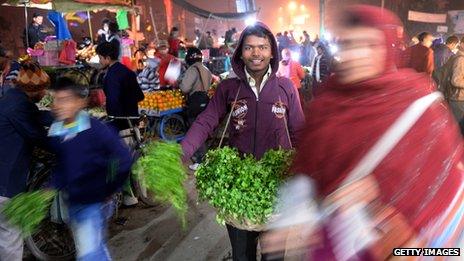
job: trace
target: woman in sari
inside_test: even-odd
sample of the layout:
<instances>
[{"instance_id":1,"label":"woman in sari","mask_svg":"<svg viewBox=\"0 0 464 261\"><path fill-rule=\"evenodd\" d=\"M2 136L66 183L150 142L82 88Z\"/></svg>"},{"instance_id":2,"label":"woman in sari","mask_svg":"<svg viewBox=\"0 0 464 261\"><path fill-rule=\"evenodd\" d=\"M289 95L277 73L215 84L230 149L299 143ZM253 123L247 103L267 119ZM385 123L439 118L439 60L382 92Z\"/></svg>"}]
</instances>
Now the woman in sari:
<instances>
[{"instance_id":1,"label":"woman in sari","mask_svg":"<svg viewBox=\"0 0 464 261\"><path fill-rule=\"evenodd\" d=\"M392 257L394 248L405 247L457 247L462 243L464 218L464 198L463 189L464 171L462 138L446 104L439 97L429 76L417 73L410 69L396 69L397 56L396 44L401 23L395 15L379 8L367 6L352 6L341 15L337 34L340 38L340 61L333 76L324 87L324 91L308 106L306 131L301 140L292 171L310 177L316 189L316 199L325 209L319 228L311 236L310 256L315 260L383 260ZM290 243L298 242L300 247L306 242L296 239L304 224L287 224L285 228L281 227L266 235L264 249L271 253L280 247L292 248ZM397 125L411 124L400 136ZM353 173L368 170L365 176L353 178ZM417 107L428 99L428 105L422 106L423 112L419 113ZM405 114L418 116L414 121ZM376 153L384 148L384 155ZM395 142L390 139L392 135L397 137ZM287 240L289 235L295 240Z\"/></svg>"}]
</instances>

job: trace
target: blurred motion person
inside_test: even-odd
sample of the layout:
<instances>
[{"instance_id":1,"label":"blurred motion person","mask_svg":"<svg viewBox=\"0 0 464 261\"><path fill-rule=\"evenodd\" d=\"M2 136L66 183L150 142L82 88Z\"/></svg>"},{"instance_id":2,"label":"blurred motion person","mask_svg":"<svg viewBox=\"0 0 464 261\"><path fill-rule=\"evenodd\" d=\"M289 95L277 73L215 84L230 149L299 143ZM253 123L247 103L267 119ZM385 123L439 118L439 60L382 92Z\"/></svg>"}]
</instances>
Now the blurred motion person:
<instances>
[{"instance_id":1,"label":"blurred motion person","mask_svg":"<svg viewBox=\"0 0 464 261\"><path fill-rule=\"evenodd\" d=\"M129 174L132 163L132 159L128 147L124 145L117 132L111 129L98 120L90 117L84 110L87 104L88 88L74 85L70 79L62 78L57 80L53 95L54 99L52 109L56 120L49 129L52 145L57 156L57 164L53 171L52 178L52 183L54 187L64 193L64 198L68 207L70 226L74 236L77 252L77 260L88 261L103 260L111 260L106 244L107 220L111 215L114 207L111 196L122 187Z\"/></svg>"},{"instance_id":2,"label":"blurred motion person","mask_svg":"<svg viewBox=\"0 0 464 261\"><path fill-rule=\"evenodd\" d=\"M305 73L300 63L292 59L292 52L288 49L284 49L282 52L282 59L279 64L279 68L276 74L276 76L280 77L284 77L289 79L292 81L293 85L297 90L299 94L300 101L303 102L304 98L301 88L302 86L301 82L305 77Z\"/></svg>"},{"instance_id":3,"label":"blurred motion person","mask_svg":"<svg viewBox=\"0 0 464 261\"><path fill-rule=\"evenodd\" d=\"M49 86L50 82L49 76L35 63L31 61L23 61L19 68L18 73L12 80L14 87L8 90L0 100L0 207L4 206L7 200L26 190L27 179L31 166L33 148L38 145L44 146L46 142L46 132L44 126L50 125L51 121L47 123L35 103L39 102L45 94L45 88ZM17 261L22 260L23 252L23 239L19 230L9 224L0 212L0 260L10 260Z\"/></svg>"},{"instance_id":4,"label":"blurred motion person","mask_svg":"<svg viewBox=\"0 0 464 261\"><path fill-rule=\"evenodd\" d=\"M208 92L212 81L212 75L208 68L202 64L203 58L201 50L195 47L191 47L187 51L185 60L188 66L189 66L181 80L179 86L183 93L187 95L187 114L190 126L195 120L206 108L209 102ZM201 163L203 158L206 153L206 148L204 144L194 153L193 158L194 164L188 167L192 170L196 170Z\"/></svg>"},{"instance_id":5,"label":"blurred motion person","mask_svg":"<svg viewBox=\"0 0 464 261\"><path fill-rule=\"evenodd\" d=\"M173 55L173 56L178 58L181 41L179 38L179 30L177 27L173 27L171 30L171 31L170 35L168 39L169 49L169 54Z\"/></svg>"},{"instance_id":6,"label":"blurred motion person","mask_svg":"<svg viewBox=\"0 0 464 261\"><path fill-rule=\"evenodd\" d=\"M385 260L392 257L393 248L404 247L458 247L458 238L462 239L464 203L464 171L462 138L451 115L438 94L427 88L432 80L427 76L408 69L396 70L392 45L396 40L395 25L400 25L399 19L391 12L370 6L352 6L342 14L337 29L340 36L340 62L323 93L309 105L308 111L310 115L292 169L292 173L300 173L311 178L316 190L315 201L322 202L320 226L314 229L311 236L303 235L298 231L305 231L307 221L297 218L306 215L297 209L286 214L290 221L267 235L264 241L265 253L295 247L296 243L313 243L310 247L311 260ZM298 239L299 235L317 242ZM301 244L300 248L308 249Z\"/></svg>"},{"instance_id":7,"label":"blurred motion person","mask_svg":"<svg viewBox=\"0 0 464 261\"><path fill-rule=\"evenodd\" d=\"M160 85L162 87L166 87L170 84L166 78L165 79L166 72L171 61L175 59L174 55L169 54L169 45L167 41L165 40L160 40L157 46L156 53L155 51L154 57L158 59L159 61L159 65L158 69Z\"/></svg>"},{"instance_id":8,"label":"blurred motion person","mask_svg":"<svg viewBox=\"0 0 464 261\"><path fill-rule=\"evenodd\" d=\"M459 122L463 121L464 117L464 45L463 38L460 43L458 48L458 52L452 57L449 60L440 72L442 73L440 76L440 90L442 90L452 110L455 119Z\"/></svg>"},{"instance_id":9,"label":"blurred motion person","mask_svg":"<svg viewBox=\"0 0 464 261\"><path fill-rule=\"evenodd\" d=\"M426 32L424 32L418 35L419 43L409 48L408 51L409 61L407 67L412 68L419 72L425 73L431 76L434 69L434 53L431 48L433 40L433 34Z\"/></svg>"},{"instance_id":10,"label":"blurred motion person","mask_svg":"<svg viewBox=\"0 0 464 261\"><path fill-rule=\"evenodd\" d=\"M317 51L317 56L313 59L311 67L313 82L313 86L315 87L319 86L323 83L328 79L330 75L331 65L331 58L329 54L328 53L326 46L321 42L317 45L316 49Z\"/></svg>"},{"instance_id":11,"label":"blurred motion person","mask_svg":"<svg viewBox=\"0 0 464 261\"><path fill-rule=\"evenodd\" d=\"M457 47L458 47L459 43L459 39L457 36L453 35L449 37L448 37L446 41L446 44L439 44L434 50L434 66L435 70L436 70L446 64L446 63L455 53Z\"/></svg>"}]
</instances>

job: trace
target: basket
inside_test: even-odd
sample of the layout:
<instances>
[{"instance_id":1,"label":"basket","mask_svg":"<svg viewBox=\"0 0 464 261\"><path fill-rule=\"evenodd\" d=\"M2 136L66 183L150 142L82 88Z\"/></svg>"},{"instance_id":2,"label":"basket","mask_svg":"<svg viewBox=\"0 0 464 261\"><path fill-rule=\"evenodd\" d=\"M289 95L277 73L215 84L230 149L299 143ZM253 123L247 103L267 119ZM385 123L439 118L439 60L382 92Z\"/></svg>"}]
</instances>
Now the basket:
<instances>
[{"instance_id":1,"label":"basket","mask_svg":"<svg viewBox=\"0 0 464 261\"><path fill-rule=\"evenodd\" d=\"M262 232L260 231L265 231L266 225L264 224L255 224L250 221L246 219L245 219L241 222L238 220L231 217L226 217L225 220L226 223L232 226L241 230L251 231Z\"/></svg>"}]
</instances>

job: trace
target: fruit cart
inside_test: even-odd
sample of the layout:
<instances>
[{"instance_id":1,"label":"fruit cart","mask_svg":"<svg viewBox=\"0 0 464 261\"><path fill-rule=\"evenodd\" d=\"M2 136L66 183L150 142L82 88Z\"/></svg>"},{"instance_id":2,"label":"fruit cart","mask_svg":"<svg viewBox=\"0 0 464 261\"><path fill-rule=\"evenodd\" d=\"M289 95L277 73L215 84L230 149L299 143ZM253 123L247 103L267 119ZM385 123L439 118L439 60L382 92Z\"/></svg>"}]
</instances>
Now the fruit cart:
<instances>
[{"instance_id":1,"label":"fruit cart","mask_svg":"<svg viewBox=\"0 0 464 261\"><path fill-rule=\"evenodd\" d=\"M145 99L139 103L139 107L140 113L148 116L150 120L149 123L149 131L157 135L163 140L176 141L182 140L188 128L183 114L185 102L185 98L179 90L163 90L165 91L145 92Z\"/></svg>"}]
</instances>

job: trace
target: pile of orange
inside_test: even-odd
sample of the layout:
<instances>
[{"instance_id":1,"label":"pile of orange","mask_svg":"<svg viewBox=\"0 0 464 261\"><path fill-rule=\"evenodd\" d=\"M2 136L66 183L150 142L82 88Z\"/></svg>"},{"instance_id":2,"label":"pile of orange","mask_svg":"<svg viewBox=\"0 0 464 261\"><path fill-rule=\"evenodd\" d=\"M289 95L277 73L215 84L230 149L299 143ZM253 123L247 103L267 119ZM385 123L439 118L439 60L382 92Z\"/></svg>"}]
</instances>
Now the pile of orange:
<instances>
[{"instance_id":1,"label":"pile of orange","mask_svg":"<svg viewBox=\"0 0 464 261\"><path fill-rule=\"evenodd\" d=\"M139 103L139 107L142 109L148 109L160 111L164 111L173 109L182 108L185 103L185 98L180 90L169 90L165 91L148 92L144 93L145 97L144 100Z\"/></svg>"}]
</instances>

